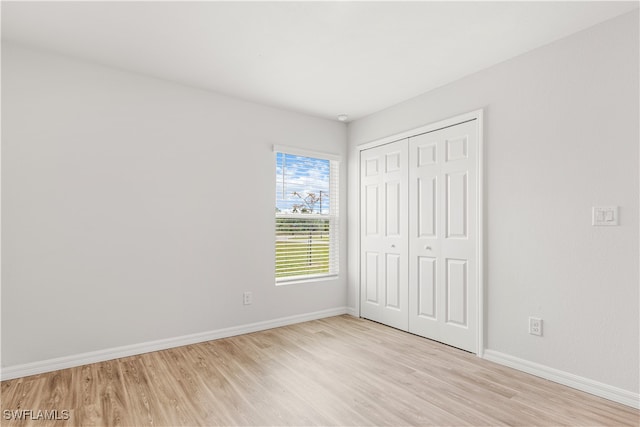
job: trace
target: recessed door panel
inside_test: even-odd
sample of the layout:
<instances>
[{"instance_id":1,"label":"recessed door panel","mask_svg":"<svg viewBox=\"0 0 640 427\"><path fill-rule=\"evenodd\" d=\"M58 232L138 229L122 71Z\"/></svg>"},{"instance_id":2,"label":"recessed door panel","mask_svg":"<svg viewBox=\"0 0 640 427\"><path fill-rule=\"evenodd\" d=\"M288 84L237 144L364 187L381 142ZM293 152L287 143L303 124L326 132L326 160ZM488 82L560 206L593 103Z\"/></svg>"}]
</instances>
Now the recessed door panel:
<instances>
[{"instance_id":1,"label":"recessed door panel","mask_svg":"<svg viewBox=\"0 0 640 427\"><path fill-rule=\"evenodd\" d=\"M418 196L418 201L417 205L418 209L418 237L436 237L436 212L437 200L436 196L437 192L436 186L437 177L417 178Z\"/></svg>"},{"instance_id":2,"label":"recessed door panel","mask_svg":"<svg viewBox=\"0 0 640 427\"><path fill-rule=\"evenodd\" d=\"M417 147L417 163L418 167L435 164L437 163L436 152L436 143L428 143L430 144L422 145Z\"/></svg>"},{"instance_id":3,"label":"recessed door panel","mask_svg":"<svg viewBox=\"0 0 640 427\"><path fill-rule=\"evenodd\" d=\"M385 154L385 160L386 167L385 172L392 172L399 171L401 167L401 155L400 151L396 151L396 152Z\"/></svg>"},{"instance_id":4,"label":"recessed door panel","mask_svg":"<svg viewBox=\"0 0 640 427\"><path fill-rule=\"evenodd\" d=\"M447 174L446 179L447 213L446 218L447 224L446 226L448 238L467 238L467 210L468 206L467 201L467 171Z\"/></svg>"},{"instance_id":5,"label":"recessed door panel","mask_svg":"<svg viewBox=\"0 0 640 427\"><path fill-rule=\"evenodd\" d=\"M365 256L365 278L366 299L368 302L377 304L379 302L378 297L378 289L379 267L379 253L367 252Z\"/></svg>"},{"instance_id":6,"label":"recessed door panel","mask_svg":"<svg viewBox=\"0 0 640 427\"><path fill-rule=\"evenodd\" d=\"M436 259L431 257L418 257L418 316L435 319L437 310L436 299Z\"/></svg>"},{"instance_id":7,"label":"recessed door panel","mask_svg":"<svg viewBox=\"0 0 640 427\"><path fill-rule=\"evenodd\" d=\"M385 199L386 213L386 228L386 236L391 237L400 237L400 220L401 188L400 180L386 183Z\"/></svg>"},{"instance_id":8,"label":"recessed door panel","mask_svg":"<svg viewBox=\"0 0 640 427\"><path fill-rule=\"evenodd\" d=\"M467 158L467 147L468 139L466 135L457 138L447 139L445 143L446 145L446 161L450 162L461 159Z\"/></svg>"},{"instance_id":9,"label":"recessed door panel","mask_svg":"<svg viewBox=\"0 0 640 427\"><path fill-rule=\"evenodd\" d=\"M459 259L446 259L446 283L447 311L446 319L447 323L465 327L467 326L467 292L468 288L467 271L467 261Z\"/></svg>"},{"instance_id":10,"label":"recessed door panel","mask_svg":"<svg viewBox=\"0 0 640 427\"><path fill-rule=\"evenodd\" d=\"M365 171L365 176L369 177L378 175L378 163L379 159L375 158L371 159L366 160L364 169Z\"/></svg>"},{"instance_id":11,"label":"recessed door panel","mask_svg":"<svg viewBox=\"0 0 640 427\"><path fill-rule=\"evenodd\" d=\"M400 292L402 284L400 277L400 256L396 254L386 254L386 278L385 282L386 292L386 306L398 310L400 309Z\"/></svg>"},{"instance_id":12,"label":"recessed door panel","mask_svg":"<svg viewBox=\"0 0 640 427\"><path fill-rule=\"evenodd\" d=\"M366 186L365 191L365 210L364 214L365 216L366 230L366 235L369 236L378 234L378 184Z\"/></svg>"}]
</instances>

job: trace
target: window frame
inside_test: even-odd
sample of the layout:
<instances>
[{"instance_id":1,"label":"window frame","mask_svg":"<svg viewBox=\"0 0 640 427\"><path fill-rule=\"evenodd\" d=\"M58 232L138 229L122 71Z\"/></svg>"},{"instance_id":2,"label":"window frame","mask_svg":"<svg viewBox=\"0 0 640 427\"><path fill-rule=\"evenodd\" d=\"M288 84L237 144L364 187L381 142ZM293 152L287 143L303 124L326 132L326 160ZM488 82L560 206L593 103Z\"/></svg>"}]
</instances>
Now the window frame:
<instances>
[{"instance_id":1,"label":"window frame","mask_svg":"<svg viewBox=\"0 0 640 427\"><path fill-rule=\"evenodd\" d=\"M314 213L275 213L274 220L274 237L277 237L278 218L286 218L307 220L329 220L329 272L323 273L314 273L291 276L277 277L275 269L278 255L274 252L274 279L277 286L334 279L338 277L340 260L339 255L340 228L339 207L339 191L340 179L339 172L341 159L339 155L280 145L273 145L273 152L274 166L277 178L277 154L298 156L329 161L329 210L328 214ZM273 197L277 205L277 192ZM274 238L274 245L278 241Z\"/></svg>"}]
</instances>

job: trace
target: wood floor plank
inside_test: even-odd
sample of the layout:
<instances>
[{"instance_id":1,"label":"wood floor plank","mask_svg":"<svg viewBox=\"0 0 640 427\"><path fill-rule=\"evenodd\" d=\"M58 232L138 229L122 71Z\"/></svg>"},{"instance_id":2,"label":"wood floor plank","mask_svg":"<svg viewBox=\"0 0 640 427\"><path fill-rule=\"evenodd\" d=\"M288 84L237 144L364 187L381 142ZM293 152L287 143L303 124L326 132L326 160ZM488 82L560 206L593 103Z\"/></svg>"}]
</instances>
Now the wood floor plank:
<instances>
[{"instance_id":1,"label":"wood floor plank","mask_svg":"<svg viewBox=\"0 0 640 427\"><path fill-rule=\"evenodd\" d=\"M538 425L545 426L640 426L640 411L480 359L471 354L372 322L347 316L338 316L280 328L6 381L1 383L1 410L68 411L70 420L2 420L3 426L246 426L334 426L386 426L409 425L462 426Z\"/></svg>"}]
</instances>

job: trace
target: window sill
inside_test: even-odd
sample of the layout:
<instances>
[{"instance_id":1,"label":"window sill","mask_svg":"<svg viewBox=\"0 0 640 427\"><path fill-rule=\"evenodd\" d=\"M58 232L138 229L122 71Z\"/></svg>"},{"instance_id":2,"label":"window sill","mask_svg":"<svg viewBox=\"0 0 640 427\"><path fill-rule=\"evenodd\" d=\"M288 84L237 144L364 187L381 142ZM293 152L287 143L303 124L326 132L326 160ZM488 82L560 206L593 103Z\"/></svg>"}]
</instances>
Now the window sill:
<instances>
[{"instance_id":1,"label":"window sill","mask_svg":"<svg viewBox=\"0 0 640 427\"><path fill-rule=\"evenodd\" d=\"M338 278L338 274L330 274L326 275L309 277L301 277L289 279L276 280L275 284L277 286L281 286L297 284L318 282L322 281L335 280Z\"/></svg>"}]
</instances>

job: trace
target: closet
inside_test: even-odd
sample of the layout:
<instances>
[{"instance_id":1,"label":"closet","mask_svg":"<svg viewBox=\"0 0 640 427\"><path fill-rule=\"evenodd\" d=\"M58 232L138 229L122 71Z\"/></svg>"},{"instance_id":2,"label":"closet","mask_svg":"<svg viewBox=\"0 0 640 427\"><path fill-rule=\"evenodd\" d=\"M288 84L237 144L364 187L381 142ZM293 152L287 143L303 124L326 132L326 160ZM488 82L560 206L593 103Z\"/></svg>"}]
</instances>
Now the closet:
<instances>
[{"instance_id":1,"label":"closet","mask_svg":"<svg viewBox=\"0 0 640 427\"><path fill-rule=\"evenodd\" d=\"M360 308L362 317L473 352L477 351L478 336L479 260L479 140L480 119L475 118L463 122L420 132L360 151Z\"/></svg>"}]
</instances>

